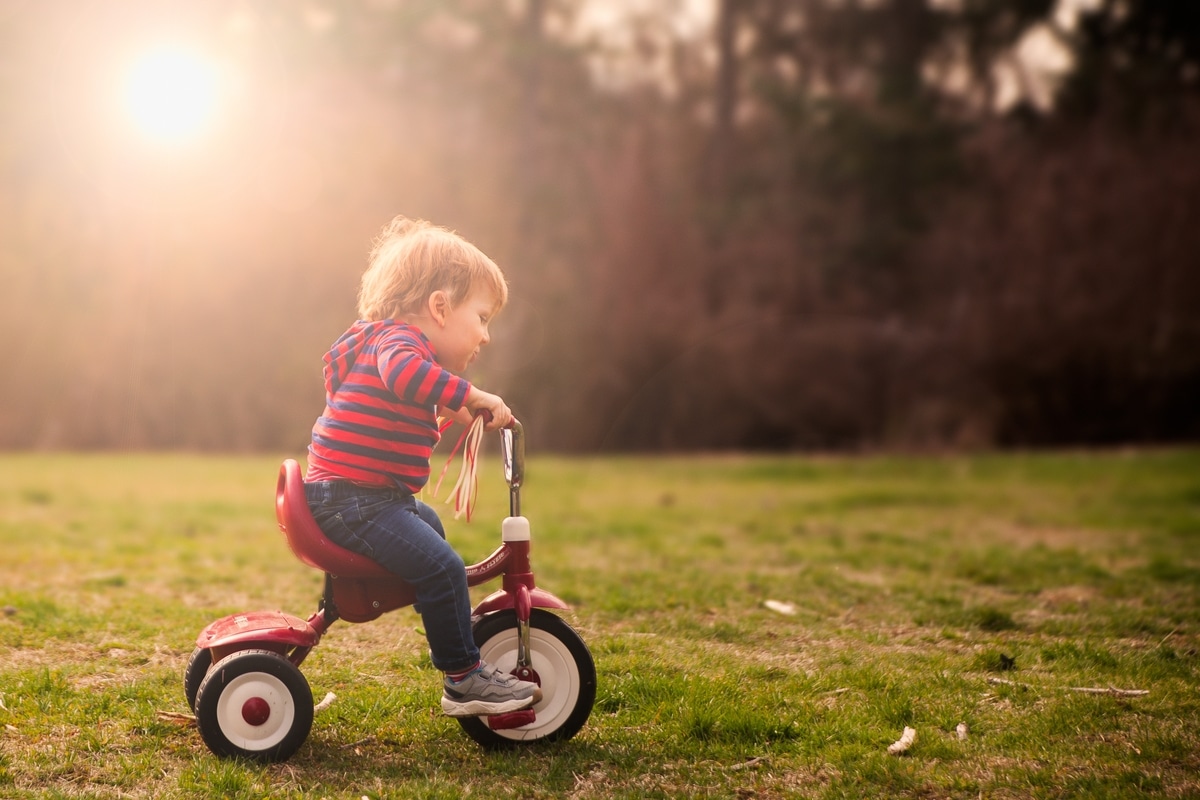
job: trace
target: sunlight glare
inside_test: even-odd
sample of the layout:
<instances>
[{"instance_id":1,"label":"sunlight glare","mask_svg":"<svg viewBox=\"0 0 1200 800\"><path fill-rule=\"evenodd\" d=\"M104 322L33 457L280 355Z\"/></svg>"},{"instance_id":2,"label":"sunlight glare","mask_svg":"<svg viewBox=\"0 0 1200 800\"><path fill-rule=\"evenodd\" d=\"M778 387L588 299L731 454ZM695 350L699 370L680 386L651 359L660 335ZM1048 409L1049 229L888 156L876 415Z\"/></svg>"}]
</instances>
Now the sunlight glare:
<instances>
[{"instance_id":1,"label":"sunlight glare","mask_svg":"<svg viewBox=\"0 0 1200 800\"><path fill-rule=\"evenodd\" d=\"M139 131L151 138L166 142L186 140L200 135L211 122L217 99L217 71L215 65L198 54L180 48L162 48L147 53L134 63L128 74L125 86L125 98L127 109Z\"/></svg>"}]
</instances>

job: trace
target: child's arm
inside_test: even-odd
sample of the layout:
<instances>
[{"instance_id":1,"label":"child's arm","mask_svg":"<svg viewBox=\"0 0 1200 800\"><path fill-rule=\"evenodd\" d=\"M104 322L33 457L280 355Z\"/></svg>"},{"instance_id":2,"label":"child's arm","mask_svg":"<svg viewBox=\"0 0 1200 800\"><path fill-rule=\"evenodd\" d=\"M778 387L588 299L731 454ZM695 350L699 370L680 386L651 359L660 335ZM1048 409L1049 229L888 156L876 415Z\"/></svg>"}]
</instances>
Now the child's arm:
<instances>
[{"instance_id":1,"label":"child's arm","mask_svg":"<svg viewBox=\"0 0 1200 800\"><path fill-rule=\"evenodd\" d=\"M486 430L493 431L507 426L513 419L511 411L499 396L480 390L465 380L444 369L423 352L421 342L405 330L399 330L382 343L377 356L380 375L385 385L398 396L420 403L432 402L447 416L453 413L450 406L457 405L462 392L467 392L461 406L474 416L484 411L491 413L491 419L485 426ZM471 420L453 416L455 420L470 424Z\"/></svg>"},{"instance_id":2,"label":"child's arm","mask_svg":"<svg viewBox=\"0 0 1200 800\"><path fill-rule=\"evenodd\" d=\"M438 407L438 415L443 418L468 427L473 422L473 417L470 411L464 406L460 408L453 410L446 407Z\"/></svg>"}]
</instances>

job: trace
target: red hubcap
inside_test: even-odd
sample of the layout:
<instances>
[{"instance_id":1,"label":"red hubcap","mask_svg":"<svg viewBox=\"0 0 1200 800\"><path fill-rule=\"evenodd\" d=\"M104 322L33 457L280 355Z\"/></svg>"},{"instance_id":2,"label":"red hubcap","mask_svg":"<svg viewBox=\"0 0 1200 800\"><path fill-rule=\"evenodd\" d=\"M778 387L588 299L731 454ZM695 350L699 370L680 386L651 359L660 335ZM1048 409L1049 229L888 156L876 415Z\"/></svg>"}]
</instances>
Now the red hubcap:
<instances>
[{"instance_id":1,"label":"red hubcap","mask_svg":"<svg viewBox=\"0 0 1200 800\"><path fill-rule=\"evenodd\" d=\"M270 716L270 705L266 700L260 697L252 697L243 704L242 711L242 715L245 722L253 726L259 726L265 723Z\"/></svg>"}]
</instances>

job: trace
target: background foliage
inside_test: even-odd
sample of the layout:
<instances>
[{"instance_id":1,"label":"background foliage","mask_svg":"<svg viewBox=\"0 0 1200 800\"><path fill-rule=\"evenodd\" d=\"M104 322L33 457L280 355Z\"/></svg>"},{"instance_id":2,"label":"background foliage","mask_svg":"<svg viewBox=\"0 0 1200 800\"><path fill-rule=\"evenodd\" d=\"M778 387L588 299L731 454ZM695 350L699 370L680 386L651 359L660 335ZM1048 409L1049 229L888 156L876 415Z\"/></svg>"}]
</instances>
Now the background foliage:
<instances>
[{"instance_id":1,"label":"background foliage","mask_svg":"<svg viewBox=\"0 0 1200 800\"><path fill-rule=\"evenodd\" d=\"M543 450L979 446L1180 440L1200 436L1200 330L1198 110L1200 16L1192 4L1152 0L1086 2L735 0L618 5L548 0L502 3L474 0L91 2L9 3L0 14L0 331L11 346L1 381L0 447L259 449L301 446L320 407L319 356L352 318L355 288L372 235L397 212L457 228L495 257L510 276L514 298L475 380L506 395ZM221 55L234 78L221 123L202 146L172 151L134 141L110 109L115 67L138 40L182 35ZM1028 52L1040 40L1072 66L1054 71Z\"/></svg>"}]
</instances>

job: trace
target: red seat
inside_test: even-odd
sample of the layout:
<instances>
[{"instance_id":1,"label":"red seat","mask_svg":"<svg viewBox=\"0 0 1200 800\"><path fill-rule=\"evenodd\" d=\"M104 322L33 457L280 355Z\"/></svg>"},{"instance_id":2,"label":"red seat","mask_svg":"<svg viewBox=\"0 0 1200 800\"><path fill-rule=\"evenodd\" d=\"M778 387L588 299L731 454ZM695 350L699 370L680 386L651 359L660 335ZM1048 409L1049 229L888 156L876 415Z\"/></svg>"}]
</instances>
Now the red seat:
<instances>
[{"instance_id":1,"label":"red seat","mask_svg":"<svg viewBox=\"0 0 1200 800\"><path fill-rule=\"evenodd\" d=\"M307 503L302 475L298 461L288 458L282 463L277 484L276 509L278 523L292 551L300 561L317 569L342 578L387 578L395 582L395 577L379 564L333 543L327 538L312 516Z\"/></svg>"}]
</instances>

